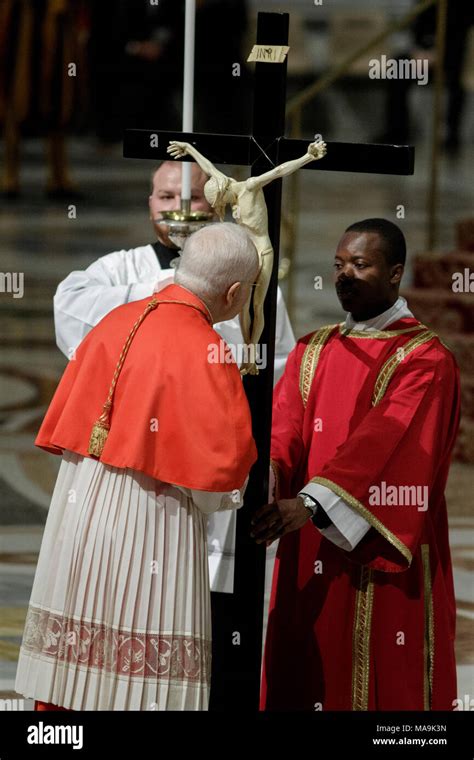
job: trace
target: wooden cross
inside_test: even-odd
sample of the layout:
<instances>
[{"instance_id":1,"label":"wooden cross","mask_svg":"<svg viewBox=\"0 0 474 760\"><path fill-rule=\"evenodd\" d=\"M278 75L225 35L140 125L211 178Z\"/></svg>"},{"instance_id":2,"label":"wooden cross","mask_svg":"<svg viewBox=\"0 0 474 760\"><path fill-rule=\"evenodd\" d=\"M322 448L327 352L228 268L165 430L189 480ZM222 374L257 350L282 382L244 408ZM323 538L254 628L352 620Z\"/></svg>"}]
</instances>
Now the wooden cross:
<instances>
[{"instance_id":1,"label":"wooden cross","mask_svg":"<svg viewBox=\"0 0 474 760\"><path fill-rule=\"evenodd\" d=\"M244 383L252 414L254 436L260 456L252 469L243 507L237 514L237 525L234 594L213 594L213 661L210 709L226 711L258 710L261 662L265 561L265 549L250 538L250 519L254 511L267 502L272 399L278 264L282 182L278 179L264 188L269 220L269 232L275 253L273 273L265 303L265 327L260 343L267 346L267 367L257 376L244 376ZM309 141L284 138L287 60L281 63L261 62L255 64L253 126L252 135L229 135L126 129L124 143L124 157L157 160L170 158L166 151L171 140L186 141L193 145L213 163L251 166L251 176L260 174L285 161L297 158L306 152ZM304 166L305 170L407 175L414 172L414 149L409 146L397 146L327 142L327 156ZM289 13L258 13L257 44L269 46L285 46L288 42Z\"/></svg>"}]
</instances>

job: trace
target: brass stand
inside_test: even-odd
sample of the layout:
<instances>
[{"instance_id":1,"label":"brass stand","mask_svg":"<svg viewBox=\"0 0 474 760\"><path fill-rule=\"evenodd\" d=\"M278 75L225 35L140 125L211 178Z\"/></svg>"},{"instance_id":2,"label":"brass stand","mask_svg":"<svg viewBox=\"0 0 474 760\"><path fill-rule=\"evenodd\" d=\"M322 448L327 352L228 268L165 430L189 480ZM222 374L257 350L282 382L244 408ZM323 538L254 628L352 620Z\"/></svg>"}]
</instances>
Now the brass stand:
<instances>
[{"instance_id":1,"label":"brass stand","mask_svg":"<svg viewBox=\"0 0 474 760\"><path fill-rule=\"evenodd\" d=\"M190 200L182 201L180 210L166 211L162 211L160 222L167 225L169 232L168 232L170 240L177 246L182 249L187 238L190 235L211 222L213 217L212 212L196 211L190 211Z\"/></svg>"}]
</instances>

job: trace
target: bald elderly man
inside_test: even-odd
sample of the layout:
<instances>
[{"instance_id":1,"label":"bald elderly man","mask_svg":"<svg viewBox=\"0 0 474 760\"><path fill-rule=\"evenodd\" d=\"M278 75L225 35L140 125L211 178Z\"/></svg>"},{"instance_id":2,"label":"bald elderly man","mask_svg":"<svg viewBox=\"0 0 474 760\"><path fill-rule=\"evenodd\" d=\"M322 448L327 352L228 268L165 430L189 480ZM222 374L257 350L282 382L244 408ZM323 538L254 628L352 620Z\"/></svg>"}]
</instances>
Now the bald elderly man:
<instances>
[{"instance_id":1,"label":"bald elderly man","mask_svg":"<svg viewBox=\"0 0 474 760\"><path fill-rule=\"evenodd\" d=\"M157 240L153 243L132 249L115 251L96 260L85 271L73 271L58 286L54 300L56 339L59 349L70 358L86 334L110 311L120 305L145 298L174 282L175 269L171 267L171 262L177 255L177 249L169 239L166 225L160 224L161 211L179 208L181 197L181 165L166 160L153 174L151 193L148 200L150 216ZM208 526L208 549L211 590L232 593L233 583L235 533L236 515L232 512L211 515ZM295 345L295 340L281 292L278 288L275 357L275 383L283 373L288 355ZM213 211L204 197L204 185L208 178L196 163L192 167L191 210ZM244 344L238 317L215 324L214 328L231 347Z\"/></svg>"}]
</instances>

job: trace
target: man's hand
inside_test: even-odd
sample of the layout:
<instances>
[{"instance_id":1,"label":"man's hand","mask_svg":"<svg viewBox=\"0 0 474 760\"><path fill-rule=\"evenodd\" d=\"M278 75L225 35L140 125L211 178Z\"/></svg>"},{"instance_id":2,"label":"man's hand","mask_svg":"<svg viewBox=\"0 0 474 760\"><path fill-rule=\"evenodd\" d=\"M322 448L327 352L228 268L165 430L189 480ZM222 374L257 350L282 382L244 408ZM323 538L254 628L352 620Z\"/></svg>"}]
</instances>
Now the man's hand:
<instances>
[{"instance_id":1,"label":"man's hand","mask_svg":"<svg viewBox=\"0 0 474 760\"><path fill-rule=\"evenodd\" d=\"M188 143L184 142L175 141L171 141L167 149L167 152L172 155L175 159L183 157L188 153L187 149L189 145Z\"/></svg>"},{"instance_id":2,"label":"man's hand","mask_svg":"<svg viewBox=\"0 0 474 760\"><path fill-rule=\"evenodd\" d=\"M318 160L322 158L326 155L327 151L327 147L324 141L319 140L312 143L308 146L307 152L314 160Z\"/></svg>"},{"instance_id":3,"label":"man's hand","mask_svg":"<svg viewBox=\"0 0 474 760\"><path fill-rule=\"evenodd\" d=\"M258 510L251 521L252 527L251 536L255 538L257 543L261 543L266 542L268 546L274 541L287 533L301 528L310 516L310 512L304 505L300 496L294 499L282 499L276 502L264 506Z\"/></svg>"}]
</instances>

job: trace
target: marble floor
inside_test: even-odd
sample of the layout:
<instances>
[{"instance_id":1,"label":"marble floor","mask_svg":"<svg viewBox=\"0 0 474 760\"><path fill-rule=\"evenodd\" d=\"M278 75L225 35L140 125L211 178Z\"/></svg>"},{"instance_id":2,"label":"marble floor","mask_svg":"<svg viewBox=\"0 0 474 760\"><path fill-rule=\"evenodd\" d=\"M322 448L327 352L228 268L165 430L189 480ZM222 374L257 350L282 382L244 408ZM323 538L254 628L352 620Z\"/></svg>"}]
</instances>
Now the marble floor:
<instances>
[{"instance_id":1,"label":"marble floor","mask_svg":"<svg viewBox=\"0 0 474 760\"><path fill-rule=\"evenodd\" d=\"M0 211L1 271L24 273L24 297L16 299L9 292L0 294L0 699L11 699L18 652L45 519L59 460L33 448L34 436L66 361L55 345L51 300L58 282L72 270L84 268L96 258L113 250L143 245L153 239L146 206L150 168L148 163L121 159L119 149L101 153L90 139L72 141L73 176L85 196L76 203L76 219L70 219L66 202L49 202L43 195L45 172L41 142L33 140L25 142L22 197L14 203L2 203ZM342 316L330 282L332 255L339 236L349 223L368 216L385 216L395 221L396 206L405 205L405 219L401 222L412 254L425 250L425 214L428 173L428 145L417 145L417 166L414 178L398 178L369 175L306 173L301 178L301 206L294 271L294 293L292 319L297 336ZM474 518L472 499L474 480L472 466L455 463L451 470L448 492L450 534L454 566L458 616L457 654L460 697L474 694ZM457 160L442 158L438 249L454 249L454 221L473 213L474 189L472 182L474 146L468 143ZM324 289L316 292L313 286L315 275L323 276ZM32 709L29 700L22 707Z\"/></svg>"}]
</instances>

